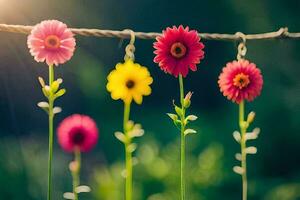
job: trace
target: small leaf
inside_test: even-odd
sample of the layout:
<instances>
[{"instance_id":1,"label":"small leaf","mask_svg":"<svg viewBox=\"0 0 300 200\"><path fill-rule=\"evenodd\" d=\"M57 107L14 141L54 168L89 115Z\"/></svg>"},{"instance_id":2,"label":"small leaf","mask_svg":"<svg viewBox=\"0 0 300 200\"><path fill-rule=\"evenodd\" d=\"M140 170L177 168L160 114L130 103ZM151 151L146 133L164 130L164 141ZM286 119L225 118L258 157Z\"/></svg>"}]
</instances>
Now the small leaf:
<instances>
[{"instance_id":1,"label":"small leaf","mask_svg":"<svg viewBox=\"0 0 300 200\"><path fill-rule=\"evenodd\" d=\"M233 169L234 172L241 175L244 173L244 169L242 167L238 166L234 166Z\"/></svg>"},{"instance_id":2,"label":"small leaf","mask_svg":"<svg viewBox=\"0 0 300 200\"><path fill-rule=\"evenodd\" d=\"M198 117L195 115L190 115L186 117L186 120L193 121L197 120Z\"/></svg>"},{"instance_id":3,"label":"small leaf","mask_svg":"<svg viewBox=\"0 0 300 200\"><path fill-rule=\"evenodd\" d=\"M234 131L233 134L234 139L239 143L240 143L241 137L240 133L238 131Z\"/></svg>"},{"instance_id":4,"label":"small leaf","mask_svg":"<svg viewBox=\"0 0 300 200\"><path fill-rule=\"evenodd\" d=\"M177 121L173 121L176 127L179 128L180 128L181 124L181 121L179 120L175 120Z\"/></svg>"},{"instance_id":5,"label":"small leaf","mask_svg":"<svg viewBox=\"0 0 300 200\"><path fill-rule=\"evenodd\" d=\"M144 135L144 130L142 129L133 129L132 131L128 132L128 134L131 138L136 137L140 137Z\"/></svg>"},{"instance_id":6,"label":"small leaf","mask_svg":"<svg viewBox=\"0 0 300 200\"><path fill-rule=\"evenodd\" d=\"M235 158L239 161L243 160L242 159L242 155L240 153L236 153L235 156Z\"/></svg>"},{"instance_id":7,"label":"small leaf","mask_svg":"<svg viewBox=\"0 0 300 200\"><path fill-rule=\"evenodd\" d=\"M247 147L245 151L247 154L256 154L257 152L257 148L253 146L249 147Z\"/></svg>"},{"instance_id":8,"label":"small leaf","mask_svg":"<svg viewBox=\"0 0 300 200\"><path fill-rule=\"evenodd\" d=\"M45 82L42 77L38 77L39 82L43 89L44 86L45 88Z\"/></svg>"},{"instance_id":9,"label":"small leaf","mask_svg":"<svg viewBox=\"0 0 300 200\"><path fill-rule=\"evenodd\" d=\"M134 143L130 144L127 148L127 152L128 151L131 153L135 151L137 147L138 146Z\"/></svg>"},{"instance_id":10,"label":"small leaf","mask_svg":"<svg viewBox=\"0 0 300 200\"><path fill-rule=\"evenodd\" d=\"M68 192L67 192L63 194L63 198L73 200L75 199L75 197L74 193Z\"/></svg>"},{"instance_id":11,"label":"small leaf","mask_svg":"<svg viewBox=\"0 0 300 200\"><path fill-rule=\"evenodd\" d=\"M166 114L174 121L178 119L178 116L176 114L168 113Z\"/></svg>"},{"instance_id":12,"label":"small leaf","mask_svg":"<svg viewBox=\"0 0 300 200\"><path fill-rule=\"evenodd\" d=\"M191 104L191 99L193 92L188 92L185 97L184 100L183 104L185 108L189 108Z\"/></svg>"},{"instance_id":13,"label":"small leaf","mask_svg":"<svg viewBox=\"0 0 300 200\"><path fill-rule=\"evenodd\" d=\"M61 112L63 110L59 107L54 107L53 110L53 114L57 114Z\"/></svg>"},{"instance_id":14,"label":"small leaf","mask_svg":"<svg viewBox=\"0 0 300 200\"><path fill-rule=\"evenodd\" d=\"M114 133L116 138L120 141L124 143L128 142L127 141L127 137L121 132L116 132Z\"/></svg>"},{"instance_id":15,"label":"small leaf","mask_svg":"<svg viewBox=\"0 0 300 200\"><path fill-rule=\"evenodd\" d=\"M184 135L187 135L193 133L198 133L193 129L187 129L184 131Z\"/></svg>"},{"instance_id":16,"label":"small leaf","mask_svg":"<svg viewBox=\"0 0 300 200\"><path fill-rule=\"evenodd\" d=\"M54 94L58 89L59 87L59 83L56 81L54 81L51 85L51 90Z\"/></svg>"},{"instance_id":17,"label":"small leaf","mask_svg":"<svg viewBox=\"0 0 300 200\"><path fill-rule=\"evenodd\" d=\"M66 93L66 90L64 89L60 89L57 93L56 92L54 97L56 98L60 97Z\"/></svg>"},{"instance_id":18,"label":"small leaf","mask_svg":"<svg viewBox=\"0 0 300 200\"><path fill-rule=\"evenodd\" d=\"M255 128L252 132L246 133L245 138L247 140L252 140L257 139L260 132L260 129L259 128Z\"/></svg>"},{"instance_id":19,"label":"small leaf","mask_svg":"<svg viewBox=\"0 0 300 200\"><path fill-rule=\"evenodd\" d=\"M86 193L91 192L91 188L90 187L85 185L83 185L76 187L76 191L75 189L76 193L80 194L78 193Z\"/></svg>"},{"instance_id":20,"label":"small leaf","mask_svg":"<svg viewBox=\"0 0 300 200\"><path fill-rule=\"evenodd\" d=\"M50 93L50 87L46 85L46 86L42 88L42 91L45 97L49 97Z\"/></svg>"},{"instance_id":21,"label":"small leaf","mask_svg":"<svg viewBox=\"0 0 300 200\"><path fill-rule=\"evenodd\" d=\"M49 104L46 102L40 102L36 105L45 111L47 113L49 113Z\"/></svg>"},{"instance_id":22,"label":"small leaf","mask_svg":"<svg viewBox=\"0 0 300 200\"><path fill-rule=\"evenodd\" d=\"M180 118L183 114L183 112L181 108L177 106L175 106L175 110L179 117L180 115Z\"/></svg>"},{"instance_id":23,"label":"small leaf","mask_svg":"<svg viewBox=\"0 0 300 200\"><path fill-rule=\"evenodd\" d=\"M254 121L255 117L255 112L251 111L248 115L247 118L247 122L250 124Z\"/></svg>"},{"instance_id":24,"label":"small leaf","mask_svg":"<svg viewBox=\"0 0 300 200\"><path fill-rule=\"evenodd\" d=\"M63 80L62 78L58 78L56 81L60 84L64 81Z\"/></svg>"},{"instance_id":25,"label":"small leaf","mask_svg":"<svg viewBox=\"0 0 300 200\"><path fill-rule=\"evenodd\" d=\"M36 105L38 105L38 107L43 108L49 108L49 106L48 102L40 102Z\"/></svg>"},{"instance_id":26,"label":"small leaf","mask_svg":"<svg viewBox=\"0 0 300 200\"><path fill-rule=\"evenodd\" d=\"M129 120L126 125L126 129L127 131L131 131L134 127L135 125L133 121L131 120Z\"/></svg>"}]
</instances>

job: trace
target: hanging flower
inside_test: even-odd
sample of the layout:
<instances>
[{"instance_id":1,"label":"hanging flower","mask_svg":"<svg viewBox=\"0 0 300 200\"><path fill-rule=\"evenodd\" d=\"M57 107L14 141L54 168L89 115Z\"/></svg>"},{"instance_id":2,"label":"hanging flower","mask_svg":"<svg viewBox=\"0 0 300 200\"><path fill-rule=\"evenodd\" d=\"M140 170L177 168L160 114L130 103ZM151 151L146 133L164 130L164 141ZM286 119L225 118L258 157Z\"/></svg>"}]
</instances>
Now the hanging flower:
<instances>
[{"instance_id":1,"label":"hanging flower","mask_svg":"<svg viewBox=\"0 0 300 200\"><path fill-rule=\"evenodd\" d=\"M31 33L28 37L27 44L31 54L37 62L43 62L46 60L47 65L54 65L62 64L71 59L73 55L75 48L76 42L73 34L70 29L67 28L66 24L56 20L46 20L38 24L32 29Z\"/></svg>"},{"instance_id":2,"label":"hanging flower","mask_svg":"<svg viewBox=\"0 0 300 200\"><path fill-rule=\"evenodd\" d=\"M247 60L238 60L240 61L235 61L227 63L223 69L221 74L220 74L218 83L220 88L220 90L223 94L225 96L230 100L238 104L245 99L248 101L252 101L255 98L260 95L262 88L263 82L263 78L260 71L253 62L252 64Z\"/></svg>"},{"instance_id":3,"label":"hanging flower","mask_svg":"<svg viewBox=\"0 0 300 200\"><path fill-rule=\"evenodd\" d=\"M151 94L150 84L152 84L153 80L149 72L146 67L144 67L137 63L134 63L130 58L123 63L118 63L113 71L107 76L108 82L106 87L108 91L111 92L111 96L114 100L121 99L127 104L131 103L132 99L138 104L141 104L143 96L146 96Z\"/></svg>"},{"instance_id":4,"label":"hanging flower","mask_svg":"<svg viewBox=\"0 0 300 200\"><path fill-rule=\"evenodd\" d=\"M81 152L86 152L91 150L96 144L98 139L98 129L96 124L95 121L88 116L85 115L75 114L64 119L60 124L57 131L58 141L58 142L63 149L68 152L73 152L77 146Z\"/></svg>"},{"instance_id":5,"label":"hanging flower","mask_svg":"<svg viewBox=\"0 0 300 200\"><path fill-rule=\"evenodd\" d=\"M176 77L180 74L185 78L190 68L193 72L197 70L197 66L196 65L200 63L200 60L204 58L204 50L203 52L204 44L200 40L197 31L193 30L189 31L189 27L184 28L181 24L179 27L173 26L173 28L168 28L164 30L162 36L159 36L155 39L158 41L154 43L155 52L154 50L155 55L154 62L159 64L160 68L167 73L174 75Z\"/></svg>"}]
</instances>

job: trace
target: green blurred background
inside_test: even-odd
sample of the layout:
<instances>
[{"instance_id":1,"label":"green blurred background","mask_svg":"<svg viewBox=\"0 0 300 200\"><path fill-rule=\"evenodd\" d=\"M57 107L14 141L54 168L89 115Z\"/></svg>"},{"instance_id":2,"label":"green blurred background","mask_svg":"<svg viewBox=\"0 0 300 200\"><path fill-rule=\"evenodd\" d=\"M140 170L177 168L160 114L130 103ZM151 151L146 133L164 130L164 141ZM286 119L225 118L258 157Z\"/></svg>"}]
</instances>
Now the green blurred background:
<instances>
[{"instance_id":1,"label":"green blurred background","mask_svg":"<svg viewBox=\"0 0 300 200\"><path fill-rule=\"evenodd\" d=\"M128 28L138 31L150 31L159 32L167 26L183 24L202 32L218 32L234 33L238 31L249 33L273 31L283 26L288 26L291 32L300 30L299 12L300 0L261 0L243 1L239 0L213 1L149 0L145 1L131 0L124 1L108 0L0 0L0 23L33 25L45 19L58 19L73 27L109 29L121 30ZM261 128L260 138L252 143L258 147L258 155L248 157L249 189L249 200L291 200L300 199L300 84L299 77L300 71L299 40L269 41L249 41L247 58L256 63L264 75L264 86L262 95L250 104L246 104L247 111L256 110L257 116L254 125ZM36 103L44 99L37 80L38 75L47 78L47 66L42 63L36 63L28 52L25 35L10 33L0 33L0 189L0 200L45 200L47 183L47 117L44 112L37 108ZM105 88L107 75L118 61L122 61L124 54L124 47L128 41L124 41L120 49L118 39L76 36L77 48L73 59L66 64L55 69L57 77L63 77L67 94L55 103L63 108L63 113L56 116L55 126L65 117L74 113L88 114L96 120L100 129L100 139L96 148L90 153L83 155L82 183L92 186L92 193L80 195L82 200L123 200L123 179L121 175L124 154L122 144L114 138L113 133L122 129L122 103L111 99ZM217 83L218 76L225 63L234 59L236 55L236 44L231 42L213 41L204 41L206 55L197 72L189 74L185 81L186 89L194 92L191 111L200 117L193 126L200 133L190 136L187 141L188 200L241 199L241 177L232 172L232 167L238 164L233 155L239 151L239 145L232 139L232 132L238 128L237 119L237 105L226 100L219 91ZM154 79L152 95L145 98L142 106L133 105L131 118L135 121L142 123L146 133L144 137L136 140L139 145L136 155L139 163L135 166L134 179L134 195L136 200L179 200L179 134L165 114L172 111L172 99L178 99L178 83L176 79L163 73L153 62L153 53L152 40L136 40L136 61L148 67ZM54 179L55 199L62 199L62 193L71 190L71 176L68 170L68 163L73 159L72 155L64 153L55 140L54 165Z\"/></svg>"}]
</instances>

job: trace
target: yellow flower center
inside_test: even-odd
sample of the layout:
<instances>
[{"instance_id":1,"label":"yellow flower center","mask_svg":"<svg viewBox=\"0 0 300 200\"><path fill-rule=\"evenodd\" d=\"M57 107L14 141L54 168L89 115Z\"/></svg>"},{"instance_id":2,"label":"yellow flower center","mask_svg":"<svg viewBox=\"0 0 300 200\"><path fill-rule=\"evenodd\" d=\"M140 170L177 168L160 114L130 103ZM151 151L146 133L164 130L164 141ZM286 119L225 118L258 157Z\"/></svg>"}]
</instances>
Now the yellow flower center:
<instances>
[{"instance_id":1,"label":"yellow flower center","mask_svg":"<svg viewBox=\"0 0 300 200\"><path fill-rule=\"evenodd\" d=\"M174 43L171 47L170 52L173 57L177 58L181 58L186 55L186 51L187 51L186 47L181 43L179 42Z\"/></svg>"},{"instance_id":2,"label":"yellow flower center","mask_svg":"<svg viewBox=\"0 0 300 200\"><path fill-rule=\"evenodd\" d=\"M244 74L245 73L240 73L236 75L233 80L233 85L239 88L240 89L244 88L248 86L250 82L249 76Z\"/></svg>"},{"instance_id":3,"label":"yellow flower center","mask_svg":"<svg viewBox=\"0 0 300 200\"><path fill-rule=\"evenodd\" d=\"M135 85L135 82L132 80L127 80L126 82L126 86L128 89L132 89Z\"/></svg>"},{"instance_id":4,"label":"yellow flower center","mask_svg":"<svg viewBox=\"0 0 300 200\"><path fill-rule=\"evenodd\" d=\"M45 43L45 47L49 49L56 49L60 47L60 41L59 37L58 37L55 35L51 35L47 36L44 43Z\"/></svg>"}]
</instances>

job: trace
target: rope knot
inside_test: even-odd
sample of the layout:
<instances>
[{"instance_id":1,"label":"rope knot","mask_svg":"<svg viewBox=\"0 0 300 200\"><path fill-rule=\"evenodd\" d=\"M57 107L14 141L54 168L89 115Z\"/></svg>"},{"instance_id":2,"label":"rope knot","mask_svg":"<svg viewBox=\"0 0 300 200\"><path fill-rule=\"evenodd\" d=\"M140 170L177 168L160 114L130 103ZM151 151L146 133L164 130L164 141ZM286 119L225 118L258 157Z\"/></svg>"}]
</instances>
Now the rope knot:
<instances>
[{"instance_id":1,"label":"rope knot","mask_svg":"<svg viewBox=\"0 0 300 200\"><path fill-rule=\"evenodd\" d=\"M125 49L125 53L124 60L128 60L129 59L134 60L135 58L134 54L135 50L134 41L135 43L135 34L133 30L129 29L125 29L124 31L126 31L130 32L130 41L128 45L127 45Z\"/></svg>"},{"instance_id":2,"label":"rope knot","mask_svg":"<svg viewBox=\"0 0 300 200\"><path fill-rule=\"evenodd\" d=\"M240 40L237 48L238 50L237 56L237 60L240 60L244 58L247 52L246 41L246 35L244 33L240 32L236 32L235 36L236 35L239 39L240 37Z\"/></svg>"}]
</instances>

